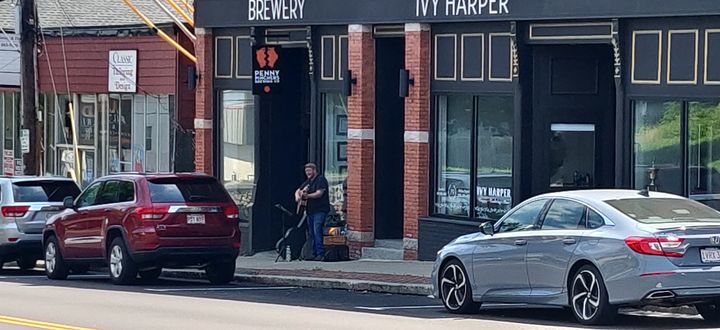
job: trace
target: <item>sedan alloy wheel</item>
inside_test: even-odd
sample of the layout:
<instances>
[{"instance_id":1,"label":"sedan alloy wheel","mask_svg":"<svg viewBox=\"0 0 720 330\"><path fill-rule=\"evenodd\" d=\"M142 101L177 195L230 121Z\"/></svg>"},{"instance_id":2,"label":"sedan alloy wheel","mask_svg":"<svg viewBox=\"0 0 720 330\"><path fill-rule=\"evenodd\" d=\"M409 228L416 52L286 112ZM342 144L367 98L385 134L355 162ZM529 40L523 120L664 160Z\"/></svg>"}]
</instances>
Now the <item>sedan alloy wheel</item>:
<instances>
[{"instance_id":1,"label":"sedan alloy wheel","mask_svg":"<svg viewBox=\"0 0 720 330\"><path fill-rule=\"evenodd\" d=\"M592 272L588 270L584 270L576 275L573 286L572 301L572 306L575 312L579 316L584 320L590 320L597 314L600 301L600 289L598 280Z\"/></svg>"},{"instance_id":2,"label":"sedan alloy wheel","mask_svg":"<svg viewBox=\"0 0 720 330\"><path fill-rule=\"evenodd\" d=\"M609 303L607 291L602 277L597 269L591 265L581 266L573 276L569 292L569 305L576 319L582 324L589 325L605 324L611 322L617 314L617 308Z\"/></svg>"},{"instance_id":3,"label":"sedan alloy wheel","mask_svg":"<svg viewBox=\"0 0 720 330\"><path fill-rule=\"evenodd\" d=\"M457 261L453 260L446 265L443 269L439 288L442 301L447 310L453 313L468 313L476 311L480 306L472 300L472 291L467 274L461 264Z\"/></svg>"}]
</instances>

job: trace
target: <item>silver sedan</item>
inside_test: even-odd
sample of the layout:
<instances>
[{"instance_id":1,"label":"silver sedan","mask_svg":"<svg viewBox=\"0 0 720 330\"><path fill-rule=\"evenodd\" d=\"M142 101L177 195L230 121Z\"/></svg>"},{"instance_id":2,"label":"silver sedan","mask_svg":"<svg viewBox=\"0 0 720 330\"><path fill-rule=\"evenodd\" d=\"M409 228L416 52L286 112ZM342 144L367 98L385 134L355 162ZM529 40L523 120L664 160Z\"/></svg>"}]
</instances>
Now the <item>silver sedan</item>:
<instances>
[{"instance_id":1,"label":"silver sedan","mask_svg":"<svg viewBox=\"0 0 720 330\"><path fill-rule=\"evenodd\" d=\"M455 313L476 312L482 303L518 303L563 306L568 308L581 324L596 324L611 323L619 307L695 305L705 320L720 324L720 212L687 198L662 193L627 190L587 190L545 194L530 199L515 207L496 223L483 223L478 233L462 236L449 243L438 252L432 275L435 298L440 298L448 311Z\"/></svg>"}]
</instances>

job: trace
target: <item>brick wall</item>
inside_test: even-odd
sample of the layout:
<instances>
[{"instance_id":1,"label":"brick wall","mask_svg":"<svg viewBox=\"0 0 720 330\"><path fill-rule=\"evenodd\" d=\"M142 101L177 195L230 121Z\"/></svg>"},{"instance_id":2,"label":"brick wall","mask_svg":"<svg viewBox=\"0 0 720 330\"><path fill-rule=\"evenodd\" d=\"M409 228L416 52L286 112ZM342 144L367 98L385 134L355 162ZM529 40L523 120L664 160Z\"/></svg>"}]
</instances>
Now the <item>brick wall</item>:
<instances>
[{"instance_id":1,"label":"brick wall","mask_svg":"<svg viewBox=\"0 0 720 330\"><path fill-rule=\"evenodd\" d=\"M406 44L405 65L414 80L414 85L409 88L409 95L405 100L405 142L404 153L405 157L404 174L404 259L409 260L418 260L418 217L427 215L428 205L429 159L429 144L430 88L430 46L431 48L429 26L422 24L406 24L405 40Z\"/></svg>"},{"instance_id":2,"label":"brick wall","mask_svg":"<svg viewBox=\"0 0 720 330\"><path fill-rule=\"evenodd\" d=\"M195 111L195 139L196 143L195 154L195 165L196 171L213 174L212 159L213 161L213 131L212 127L213 109L213 90L212 86L213 74L213 37L212 30L198 28L196 31L197 38L196 45L196 55L198 60L197 71L199 78L196 88Z\"/></svg>"},{"instance_id":3,"label":"brick wall","mask_svg":"<svg viewBox=\"0 0 720 330\"><path fill-rule=\"evenodd\" d=\"M349 30L348 66L357 82L353 89L353 95L348 98L348 190L347 194L348 202L348 221L350 253L352 258L360 258L363 247L374 246L374 124L375 102L375 56L374 43L371 26L361 25L350 25Z\"/></svg>"}]
</instances>

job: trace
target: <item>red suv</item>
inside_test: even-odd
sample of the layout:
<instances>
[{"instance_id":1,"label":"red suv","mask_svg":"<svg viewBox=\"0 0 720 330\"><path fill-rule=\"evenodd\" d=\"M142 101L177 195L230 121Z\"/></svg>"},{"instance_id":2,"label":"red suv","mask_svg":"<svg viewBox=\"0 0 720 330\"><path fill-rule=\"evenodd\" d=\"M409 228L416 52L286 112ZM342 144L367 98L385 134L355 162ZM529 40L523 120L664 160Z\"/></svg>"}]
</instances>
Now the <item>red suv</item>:
<instances>
[{"instance_id":1,"label":"red suv","mask_svg":"<svg viewBox=\"0 0 720 330\"><path fill-rule=\"evenodd\" d=\"M65 279L70 271L82 272L93 266L109 266L110 279L117 284L126 284L134 282L138 275L144 279L155 279L160 276L163 267L205 268L208 279L215 284L224 284L233 280L236 260L240 248L239 217L238 209L225 189L214 177L196 174L124 174L104 177L95 181L74 201L70 197L64 201L66 210L48 220L43 234L46 274L50 279Z\"/></svg>"}]
</instances>

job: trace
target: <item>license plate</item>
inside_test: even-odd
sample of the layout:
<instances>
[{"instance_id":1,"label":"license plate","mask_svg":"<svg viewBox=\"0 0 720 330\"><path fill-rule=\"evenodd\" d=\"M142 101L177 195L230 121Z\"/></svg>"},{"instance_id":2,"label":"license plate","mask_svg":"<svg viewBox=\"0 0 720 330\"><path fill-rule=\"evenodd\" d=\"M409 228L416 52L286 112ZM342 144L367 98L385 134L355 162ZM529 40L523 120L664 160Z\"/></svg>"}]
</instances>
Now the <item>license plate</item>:
<instances>
[{"instance_id":1,"label":"license plate","mask_svg":"<svg viewBox=\"0 0 720 330\"><path fill-rule=\"evenodd\" d=\"M720 262L720 249L712 248L705 248L707 249L702 249L700 250L701 254L701 261L704 263L716 263Z\"/></svg>"},{"instance_id":2,"label":"license plate","mask_svg":"<svg viewBox=\"0 0 720 330\"><path fill-rule=\"evenodd\" d=\"M189 214L191 215L187 215L187 224L205 224L205 215L201 214Z\"/></svg>"}]
</instances>

